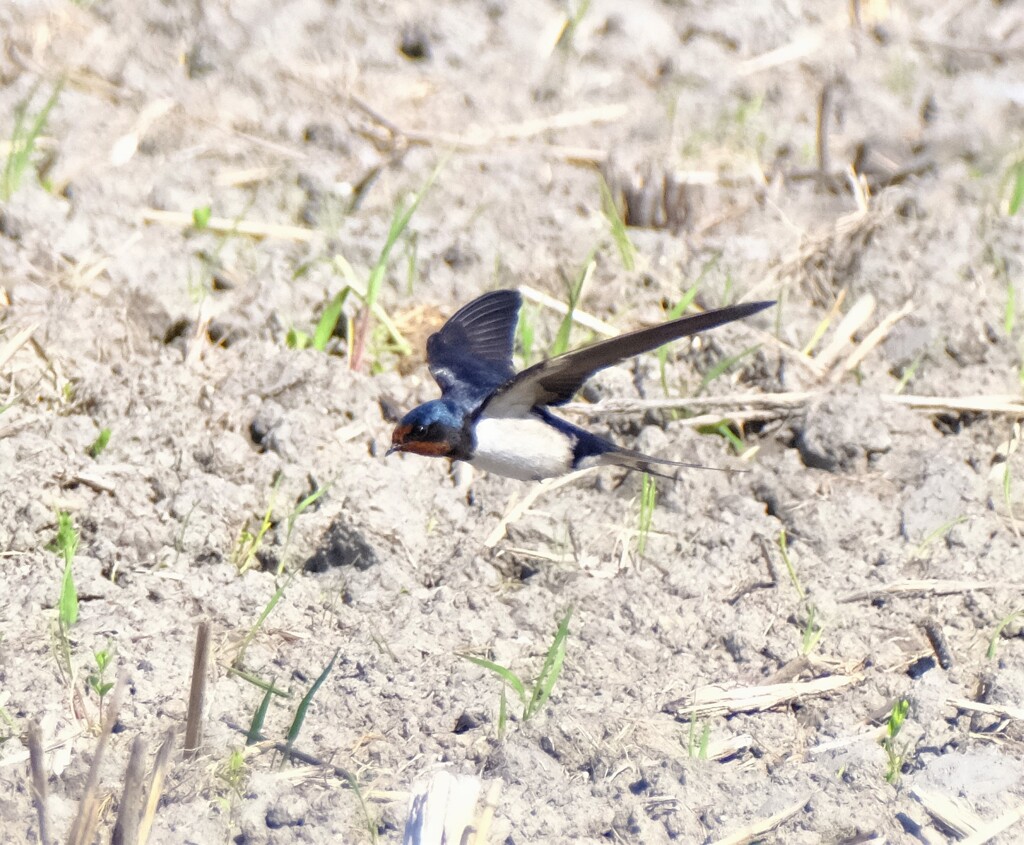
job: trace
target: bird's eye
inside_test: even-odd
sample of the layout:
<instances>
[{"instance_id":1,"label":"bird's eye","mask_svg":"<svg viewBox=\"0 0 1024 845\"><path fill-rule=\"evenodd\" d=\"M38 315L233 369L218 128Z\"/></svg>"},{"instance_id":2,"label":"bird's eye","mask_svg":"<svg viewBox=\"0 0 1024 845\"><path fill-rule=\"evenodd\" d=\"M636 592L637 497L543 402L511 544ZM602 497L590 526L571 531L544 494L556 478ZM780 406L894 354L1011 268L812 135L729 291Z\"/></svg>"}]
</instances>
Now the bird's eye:
<instances>
[{"instance_id":1,"label":"bird's eye","mask_svg":"<svg viewBox=\"0 0 1024 845\"><path fill-rule=\"evenodd\" d=\"M416 424L412 426L410 433L411 436L418 439L422 437L426 434L426 428L422 425Z\"/></svg>"}]
</instances>

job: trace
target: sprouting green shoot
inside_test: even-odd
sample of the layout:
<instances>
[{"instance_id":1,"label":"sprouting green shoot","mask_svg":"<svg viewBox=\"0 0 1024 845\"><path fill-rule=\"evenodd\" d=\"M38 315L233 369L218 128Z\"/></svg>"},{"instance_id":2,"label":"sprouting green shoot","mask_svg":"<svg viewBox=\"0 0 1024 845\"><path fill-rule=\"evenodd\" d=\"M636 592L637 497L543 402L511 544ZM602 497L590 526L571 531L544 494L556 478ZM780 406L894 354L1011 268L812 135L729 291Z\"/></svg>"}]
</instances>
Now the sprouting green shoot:
<instances>
[{"instance_id":1,"label":"sprouting green shoot","mask_svg":"<svg viewBox=\"0 0 1024 845\"><path fill-rule=\"evenodd\" d=\"M533 686L533 691L523 717L525 722L542 709L549 699L554 686L561 672L564 662L569 623L573 612L571 607L561 621L552 643L547 652L544 664Z\"/></svg>"},{"instance_id":2,"label":"sprouting green shoot","mask_svg":"<svg viewBox=\"0 0 1024 845\"><path fill-rule=\"evenodd\" d=\"M351 288L344 286L330 301L324 310L316 326L312 339L311 344L316 350L321 351L325 350L339 323L343 312L343 307Z\"/></svg>"},{"instance_id":3,"label":"sprouting green shoot","mask_svg":"<svg viewBox=\"0 0 1024 845\"><path fill-rule=\"evenodd\" d=\"M407 208L401 200L395 209L387 236L376 261L369 273L363 307L359 317L356 321L350 368L356 370L361 368L370 326L370 317L374 311L385 276L393 248L408 226L413 216L436 179L447 160L443 159L435 168Z\"/></svg>"},{"instance_id":4,"label":"sprouting green shoot","mask_svg":"<svg viewBox=\"0 0 1024 845\"><path fill-rule=\"evenodd\" d=\"M519 676L506 667L488 660L471 655L462 655L469 661L490 671L499 677L507 687L512 689L520 703L525 708L527 701L526 685Z\"/></svg>"},{"instance_id":5,"label":"sprouting green shoot","mask_svg":"<svg viewBox=\"0 0 1024 845\"><path fill-rule=\"evenodd\" d=\"M650 529L652 524L656 503L657 493L656 482L653 476L645 472L642 477L642 484L638 520L637 543L636 551L639 558L644 556Z\"/></svg>"},{"instance_id":6,"label":"sprouting green shoot","mask_svg":"<svg viewBox=\"0 0 1024 845\"><path fill-rule=\"evenodd\" d=\"M625 223L620 214L618 206L605 179L599 175L599 183L603 212L610 226L612 238L618 250L623 267L627 271L634 271L636 262L636 250L629 237Z\"/></svg>"},{"instance_id":7,"label":"sprouting green shoot","mask_svg":"<svg viewBox=\"0 0 1024 845\"><path fill-rule=\"evenodd\" d=\"M916 374L925 356L925 352L921 351L915 358L906 368L900 378L895 390L896 395L902 393Z\"/></svg>"},{"instance_id":8,"label":"sprouting green shoot","mask_svg":"<svg viewBox=\"0 0 1024 845\"><path fill-rule=\"evenodd\" d=\"M272 700L274 696L274 692L273 681L268 688L267 688L259 706L253 716L246 738L246 745L250 746L260 741L263 737L263 726Z\"/></svg>"},{"instance_id":9,"label":"sprouting green shoot","mask_svg":"<svg viewBox=\"0 0 1024 845\"><path fill-rule=\"evenodd\" d=\"M407 239L406 260L406 294L410 296L413 294L418 272L418 233L414 231L410 233Z\"/></svg>"},{"instance_id":10,"label":"sprouting green shoot","mask_svg":"<svg viewBox=\"0 0 1024 845\"><path fill-rule=\"evenodd\" d=\"M556 43L556 49L565 52L571 51L574 45L575 35L579 26L589 9L591 0L577 0L568 11L563 28Z\"/></svg>"},{"instance_id":11,"label":"sprouting green shoot","mask_svg":"<svg viewBox=\"0 0 1024 845\"><path fill-rule=\"evenodd\" d=\"M265 692L269 691L276 696L284 698L290 698L291 694L288 690L276 688L274 681L267 681L254 674L248 672L236 665L231 665L228 669L229 674L235 675Z\"/></svg>"},{"instance_id":12,"label":"sprouting green shoot","mask_svg":"<svg viewBox=\"0 0 1024 845\"><path fill-rule=\"evenodd\" d=\"M371 812L365 796L362 789L354 776L349 774L347 778L349 785L359 802L367 832L370 838L370 842L374 845L379 842L379 822L375 816Z\"/></svg>"},{"instance_id":13,"label":"sprouting green shoot","mask_svg":"<svg viewBox=\"0 0 1024 845\"><path fill-rule=\"evenodd\" d=\"M355 346L355 321L344 313L343 305L350 294L361 300L364 306L386 333L390 349L401 355L409 355L413 348L403 336L394 322L376 300L369 306L367 292L357 272L343 255L335 254L330 260L330 268L344 280L344 286L328 303L318 321L315 330L315 338L307 333L294 327L289 330L286 341L289 348L304 349L313 346L324 352L343 317L347 320L347 353L351 362Z\"/></svg>"},{"instance_id":14,"label":"sprouting green shoot","mask_svg":"<svg viewBox=\"0 0 1024 845\"><path fill-rule=\"evenodd\" d=\"M319 487L302 499L289 514L286 519L286 528L285 541L278 567L278 576L282 575L286 569L288 552L296 521L305 511L327 493L333 485L333 481Z\"/></svg>"},{"instance_id":15,"label":"sprouting green shoot","mask_svg":"<svg viewBox=\"0 0 1024 845\"><path fill-rule=\"evenodd\" d=\"M232 555L232 559L238 569L239 574L243 574L252 566L268 532L273 525L273 512L277 495L283 476L279 474L274 482L269 502L259 525L254 532L246 524L241 530Z\"/></svg>"},{"instance_id":16,"label":"sprouting green shoot","mask_svg":"<svg viewBox=\"0 0 1024 845\"><path fill-rule=\"evenodd\" d=\"M734 355L726 358L720 361L705 374L695 394L699 395L718 378L734 366L744 358L750 356L760 348L760 344L756 344Z\"/></svg>"},{"instance_id":17,"label":"sprouting green shoot","mask_svg":"<svg viewBox=\"0 0 1024 845\"><path fill-rule=\"evenodd\" d=\"M805 616L801 633L801 652L804 656L808 655L814 650L821 638L823 633L823 629L817 617L818 613L816 606L810 602L805 602Z\"/></svg>"},{"instance_id":18,"label":"sprouting green shoot","mask_svg":"<svg viewBox=\"0 0 1024 845\"><path fill-rule=\"evenodd\" d=\"M901 744L896 740L902 729L908 714L910 704L907 699L900 699L895 704L889 716L886 726L886 732L881 740L881 744L886 754L887 764L885 778L888 783L893 784L898 782L904 762L907 748L906 744Z\"/></svg>"},{"instance_id":19,"label":"sprouting green shoot","mask_svg":"<svg viewBox=\"0 0 1024 845\"><path fill-rule=\"evenodd\" d=\"M286 337L286 346L291 349L302 350L309 348L313 342L313 337L306 332L296 328L294 326L289 328Z\"/></svg>"},{"instance_id":20,"label":"sprouting green shoot","mask_svg":"<svg viewBox=\"0 0 1024 845\"><path fill-rule=\"evenodd\" d=\"M113 660L113 649L109 647L94 651L95 669L87 677L87 684L99 698L99 709L102 717L103 700L113 687L115 683L106 679L107 670Z\"/></svg>"},{"instance_id":21,"label":"sprouting green shoot","mask_svg":"<svg viewBox=\"0 0 1024 845\"><path fill-rule=\"evenodd\" d=\"M289 753L300 732L309 707L316 693L332 671L340 650L338 648L328 663L302 699L296 711L286 739L286 746Z\"/></svg>"},{"instance_id":22,"label":"sprouting green shoot","mask_svg":"<svg viewBox=\"0 0 1024 845\"><path fill-rule=\"evenodd\" d=\"M927 535L916 548L912 557L917 558L924 557L930 546L938 539L945 536L957 525L966 521L968 517L965 515L961 515L942 524Z\"/></svg>"},{"instance_id":23,"label":"sprouting green shoot","mask_svg":"<svg viewBox=\"0 0 1024 845\"><path fill-rule=\"evenodd\" d=\"M794 586L801 601L806 599L806 594L802 586L795 568L789 556L786 530L782 529L778 540L781 556L790 578Z\"/></svg>"},{"instance_id":24,"label":"sprouting green shoot","mask_svg":"<svg viewBox=\"0 0 1024 845\"><path fill-rule=\"evenodd\" d=\"M499 702L499 710L497 726L497 738L499 742L504 740L506 734L508 721L507 698L507 689L504 683L501 688Z\"/></svg>"},{"instance_id":25,"label":"sprouting green shoot","mask_svg":"<svg viewBox=\"0 0 1024 845\"><path fill-rule=\"evenodd\" d=\"M786 531L781 529L778 543L781 556L790 578L799 598L800 606L800 611L803 617L801 631L801 654L805 656L810 654L818 644L823 634L823 627L820 622L818 609L815 604L811 601L800 580L795 566L789 554Z\"/></svg>"},{"instance_id":26,"label":"sprouting green shoot","mask_svg":"<svg viewBox=\"0 0 1024 845\"><path fill-rule=\"evenodd\" d=\"M1024 157L1015 162L1008 171L1005 181L1009 186L1009 194L1006 205L1008 215L1016 215L1024 204Z\"/></svg>"},{"instance_id":27,"label":"sprouting green shoot","mask_svg":"<svg viewBox=\"0 0 1024 845\"><path fill-rule=\"evenodd\" d=\"M259 615L243 639L232 665L237 669L243 665L246 650L282 598L299 570L294 568L278 585ZM295 522L300 515L330 489L333 482L319 488L304 498L293 510L286 519L286 535L277 572L279 579L287 570L287 558ZM246 678L255 683L251 678Z\"/></svg>"},{"instance_id":28,"label":"sprouting green shoot","mask_svg":"<svg viewBox=\"0 0 1024 845\"><path fill-rule=\"evenodd\" d=\"M245 654L248 646L258 633L269 616L283 597L287 588L295 577L297 570L293 570L283 582L278 585L261 612L259 616L243 639L233 664L236 668L243 665Z\"/></svg>"},{"instance_id":29,"label":"sprouting green shoot","mask_svg":"<svg viewBox=\"0 0 1024 845\"><path fill-rule=\"evenodd\" d=\"M99 433L97 437L88 449L88 454L94 458L98 457L106 448L109 443L111 435L111 428L103 428Z\"/></svg>"},{"instance_id":30,"label":"sprouting green shoot","mask_svg":"<svg viewBox=\"0 0 1024 845\"><path fill-rule=\"evenodd\" d=\"M193 209L192 214L193 225L196 230L201 231L207 228L212 215L212 207L208 204L206 205L197 207Z\"/></svg>"},{"instance_id":31,"label":"sprouting green shoot","mask_svg":"<svg viewBox=\"0 0 1024 845\"><path fill-rule=\"evenodd\" d=\"M1019 618L1024 618L1024 606L1016 609L999 621L990 640L986 653L987 659L994 659L996 655L998 642L1005 628Z\"/></svg>"},{"instance_id":32,"label":"sprouting green shoot","mask_svg":"<svg viewBox=\"0 0 1024 845\"><path fill-rule=\"evenodd\" d=\"M698 431L702 434L712 434L717 435L725 439L734 450L736 454L741 455L746 451L746 445L741 437L734 431L732 426L729 421L724 420L714 424L703 426L699 426Z\"/></svg>"},{"instance_id":33,"label":"sprouting green shoot","mask_svg":"<svg viewBox=\"0 0 1024 845\"><path fill-rule=\"evenodd\" d=\"M596 267L595 250L591 251L576 277L568 286L567 294L567 311L560 325L554 341L549 351L549 357L555 357L568 351L573 323L573 316L581 298L584 287L592 276Z\"/></svg>"},{"instance_id":34,"label":"sprouting green shoot","mask_svg":"<svg viewBox=\"0 0 1024 845\"><path fill-rule=\"evenodd\" d=\"M547 653L541 670L534 682L528 685L515 673L508 668L488 660L471 655L462 655L465 659L495 674L503 683L499 707L498 731L499 737L503 737L507 721L507 709L506 688L510 688L522 706L522 722L528 721L545 706L561 672L564 662L569 623L573 612L571 607L561 621Z\"/></svg>"},{"instance_id":35,"label":"sprouting green shoot","mask_svg":"<svg viewBox=\"0 0 1024 845\"><path fill-rule=\"evenodd\" d=\"M1010 437L1005 443L1001 444L998 451L1004 457L1002 473L1002 491L1004 503L1006 507L1012 529L1019 537L1019 533L1013 507L1012 486L1011 457L1019 448L1021 441L1021 427L1019 422L1014 422L1011 431Z\"/></svg>"},{"instance_id":36,"label":"sprouting green shoot","mask_svg":"<svg viewBox=\"0 0 1024 845\"><path fill-rule=\"evenodd\" d=\"M78 599L73 577L72 566L79 542L79 535L74 526L70 515L62 511L58 516L58 530L56 540L56 549L64 558L64 568L58 605L58 621L63 634L78 620Z\"/></svg>"},{"instance_id":37,"label":"sprouting green shoot","mask_svg":"<svg viewBox=\"0 0 1024 845\"><path fill-rule=\"evenodd\" d=\"M224 782L233 796L240 798L244 790L246 781L246 766L244 750L240 748L235 748L230 751L228 759L217 769L217 777Z\"/></svg>"},{"instance_id":38,"label":"sprouting green shoot","mask_svg":"<svg viewBox=\"0 0 1024 845\"><path fill-rule=\"evenodd\" d=\"M700 735L697 734L698 720L695 718L691 718L689 724L687 748L688 757L692 759L707 760L711 729L710 724L705 721L701 721L701 728Z\"/></svg>"},{"instance_id":39,"label":"sprouting green shoot","mask_svg":"<svg viewBox=\"0 0 1024 845\"><path fill-rule=\"evenodd\" d=\"M0 200L8 202L19 188L25 173L30 166L36 143L44 129L50 113L59 99L63 86L63 79L54 88L50 96L39 112L32 118L28 119L28 107L38 88L33 88L28 97L16 106L14 114L15 119L10 141L10 147L3 171L0 175Z\"/></svg>"}]
</instances>

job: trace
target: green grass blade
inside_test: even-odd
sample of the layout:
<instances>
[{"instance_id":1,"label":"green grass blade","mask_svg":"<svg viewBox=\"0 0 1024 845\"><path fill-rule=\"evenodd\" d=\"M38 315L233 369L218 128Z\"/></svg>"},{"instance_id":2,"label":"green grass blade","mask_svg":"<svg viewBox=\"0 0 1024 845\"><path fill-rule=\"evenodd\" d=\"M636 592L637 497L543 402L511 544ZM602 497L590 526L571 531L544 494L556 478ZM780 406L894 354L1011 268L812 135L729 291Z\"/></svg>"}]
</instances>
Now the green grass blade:
<instances>
[{"instance_id":1,"label":"green grass blade","mask_svg":"<svg viewBox=\"0 0 1024 845\"><path fill-rule=\"evenodd\" d=\"M786 531L783 529L780 531L778 543L781 556L792 583L801 601L806 600L806 593L801 583L794 565L789 555Z\"/></svg>"},{"instance_id":2,"label":"green grass blade","mask_svg":"<svg viewBox=\"0 0 1024 845\"><path fill-rule=\"evenodd\" d=\"M65 563L62 579L58 604L58 620L62 631L66 631L77 622L79 613L78 598L74 582L72 566L79 541L79 536L68 513L61 511L58 515L58 529L56 543L57 551L63 556Z\"/></svg>"},{"instance_id":3,"label":"green grass blade","mask_svg":"<svg viewBox=\"0 0 1024 845\"><path fill-rule=\"evenodd\" d=\"M726 358L719 362L706 373L695 395L699 395L714 381L730 369L741 360L753 354L761 347L759 343L740 352L733 356Z\"/></svg>"},{"instance_id":4,"label":"green grass blade","mask_svg":"<svg viewBox=\"0 0 1024 845\"><path fill-rule=\"evenodd\" d=\"M997 643L1005 628L1017 619L1024 616L1024 607L1020 607L1012 612L999 621L990 639L986 654L987 659L994 659L997 652Z\"/></svg>"},{"instance_id":5,"label":"green grass blade","mask_svg":"<svg viewBox=\"0 0 1024 845\"><path fill-rule=\"evenodd\" d=\"M62 579L58 611L58 617L61 628L65 631L77 622L79 611L77 593L74 582L71 563L67 562L65 566Z\"/></svg>"},{"instance_id":6,"label":"green grass blade","mask_svg":"<svg viewBox=\"0 0 1024 845\"><path fill-rule=\"evenodd\" d=\"M360 369L369 331L370 315L376 313L377 300L386 272L392 250L406 228L447 161L446 156L435 168L417 193L409 206L405 207L400 203L395 210L386 240L369 275L364 300L365 306L357 324L351 361L351 369Z\"/></svg>"},{"instance_id":7,"label":"green grass blade","mask_svg":"<svg viewBox=\"0 0 1024 845\"><path fill-rule=\"evenodd\" d=\"M258 618L244 638L233 663L237 667L241 666L248 646L252 641L280 600L284 596L286 588L290 585L295 576L294 569L286 580L277 587Z\"/></svg>"},{"instance_id":8,"label":"green grass blade","mask_svg":"<svg viewBox=\"0 0 1024 845\"><path fill-rule=\"evenodd\" d=\"M10 149L0 181L0 199L7 202L19 188L23 177L30 164L37 139L42 133L50 114L60 97L64 83L62 79L55 86L49 98L26 131L25 123L29 104L37 89L33 88L27 99L15 108L15 123L12 131Z\"/></svg>"},{"instance_id":9,"label":"green grass blade","mask_svg":"<svg viewBox=\"0 0 1024 845\"><path fill-rule=\"evenodd\" d=\"M1009 215L1016 215L1024 202L1024 160L1016 163L1012 169L1012 176L1013 184L1008 202L1007 208Z\"/></svg>"},{"instance_id":10,"label":"green grass blade","mask_svg":"<svg viewBox=\"0 0 1024 845\"><path fill-rule=\"evenodd\" d=\"M204 230L208 227L212 214L212 207L208 204L206 205L197 207L193 209L192 213L193 227L198 231Z\"/></svg>"},{"instance_id":11,"label":"green grass blade","mask_svg":"<svg viewBox=\"0 0 1024 845\"><path fill-rule=\"evenodd\" d=\"M94 458L98 457L106 448L109 443L112 433L110 428L103 428L95 440L90 446L87 453Z\"/></svg>"},{"instance_id":12,"label":"green grass blade","mask_svg":"<svg viewBox=\"0 0 1024 845\"><path fill-rule=\"evenodd\" d=\"M258 688L265 692L269 691L274 695L284 698L291 698L290 691L280 689L275 686L273 682L264 680L258 676L248 672L236 666L233 665L228 667L228 673L236 676Z\"/></svg>"},{"instance_id":13,"label":"green grass blade","mask_svg":"<svg viewBox=\"0 0 1024 845\"><path fill-rule=\"evenodd\" d=\"M289 751L298 737L308 709L315 695L332 670L341 649L337 649L331 659L299 704L286 738L286 745Z\"/></svg>"},{"instance_id":14,"label":"green grass blade","mask_svg":"<svg viewBox=\"0 0 1024 845\"><path fill-rule=\"evenodd\" d=\"M637 554L640 558L644 556L655 509L657 492L655 479L647 472L643 473L637 536Z\"/></svg>"},{"instance_id":15,"label":"green grass blade","mask_svg":"<svg viewBox=\"0 0 1024 845\"><path fill-rule=\"evenodd\" d=\"M70 564L77 551L79 540L79 535L69 514L61 511L58 515L58 528L56 544L66 563Z\"/></svg>"},{"instance_id":16,"label":"green grass blade","mask_svg":"<svg viewBox=\"0 0 1024 845\"><path fill-rule=\"evenodd\" d=\"M626 226L619 212L618 206L605 179L599 175L599 184L603 212L610 226L612 237L619 252L621 261L625 270L630 271L635 270L636 256L636 250L629 237Z\"/></svg>"},{"instance_id":17,"label":"green grass blade","mask_svg":"<svg viewBox=\"0 0 1024 845\"><path fill-rule=\"evenodd\" d=\"M514 691L521 703L525 706L527 702L527 696L525 687L520 678L507 668L486 659L464 654L463 658L495 674Z\"/></svg>"},{"instance_id":18,"label":"green grass blade","mask_svg":"<svg viewBox=\"0 0 1024 845\"><path fill-rule=\"evenodd\" d=\"M499 702L499 709L497 729L497 737L499 741L503 740L506 734L508 718L507 707L507 701L506 686L502 684Z\"/></svg>"},{"instance_id":19,"label":"green grass blade","mask_svg":"<svg viewBox=\"0 0 1024 845\"><path fill-rule=\"evenodd\" d=\"M284 546L281 552L277 574L280 578L287 568L288 555L296 521L304 512L330 490L333 485L333 480L318 488L301 500L288 516L286 521L287 525Z\"/></svg>"},{"instance_id":20,"label":"green grass blade","mask_svg":"<svg viewBox=\"0 0 1024 845\"><path fill-rule=\"evenodd\" d=\"M262 729L272 700L274 695L273 682L267 689L256 712L255 712L246 737L246 745L250 746L263 739Z\"/></svg>"},{"instance_id":21,"label":"green grass blade","mask_svg":"<svg viewBox=\"0 0 1024 845\"><path fill-rule=\"evenodd\" d=\"M11 134L10 147L0 182L0 200L9 201L20 185L21 178L27 161L22 157L23 145L22 139L28 101L16 105L14 112L14 124ZM29 94L29 100L34 95L35 89Z\"/></svg>"},{"instance_id":22,"label":"green grass blade","mask_svg":"<svg viewBox=\"0 0 1024 845\"><path fill-rule=\"evenodd\" d=\"M719 423L698 427L699 434L711 434L719 436L726 440L738 455L743 454L746 449L745 442L733 431L729 421L724 420Z\"/></svg>"},{"instance_id":23,"label":"green grass blade","mask_svg":"<svg viewBox=\"0 0 1024 845\"><path fill-rule=\"evenodd\" d=\"M561 622L546 656L544 664L534 684L530 700L524 712L524 721L528 720L545 706L548 700L560 674L564 663L569 623L574 610L570 607Z\"/></svg>"},{"instance_id":24,"label":"green grass blade","mask_svg":"<svg viewBox=\"0 0 1024 845\"><path fill-rule=\"evenodd\" d=\"M555 357L565 353L569 347L574 312L580 300L584 286L592 276L596 267L595 250L591 250L580 271L573 282L568 287L567 311L560 325L555 339L549 351L549 357Z\"/></svg>"},{"instance_id":25,"label":"green grass blade","mask_svg":"<svg viewBox=\"0 0 1024 845\"><path fill-rule=\"evenodd\" d=\"M381 306L375 302L370 310L379 323L384 326L388 333L395 351L402 355L410 355L413 350L411 344L407 341ZM341 255L335 255L331 261L332 268L343 276L351 293L360 298L366 305L368 296L351 264ZM351 359L353 353L354 333L352 322L350 319L348 332L349 346L348 353Z\"/></svg>"},{"instance_id":26,"label":"green grass blade","mask_svg":"<svg viewBox=\"0 0 1024 845\"><path fill-rule=\"evenodd\" d=\"M343 308L349 292L351 288L345 287L331 299L321 316L314 331L312 342L313 347L319 351L324 351L335 331L342 314Z\"/></svg>"}]
</instances>

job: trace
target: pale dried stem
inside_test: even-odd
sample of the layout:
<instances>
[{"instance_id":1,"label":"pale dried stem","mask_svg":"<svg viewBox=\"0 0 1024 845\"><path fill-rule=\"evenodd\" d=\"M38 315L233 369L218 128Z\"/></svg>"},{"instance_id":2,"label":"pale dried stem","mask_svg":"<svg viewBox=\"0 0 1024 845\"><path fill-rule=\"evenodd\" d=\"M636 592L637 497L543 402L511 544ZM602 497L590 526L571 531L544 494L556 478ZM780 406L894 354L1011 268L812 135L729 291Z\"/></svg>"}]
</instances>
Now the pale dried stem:
<instances>
[{"instance_id":1,"label":"pale dried stem","mask_svg":"<svg viewBox=\"0 0 1024 845\"><path fill-rule=\"evenodd\" d=\"M87 778L86 784L76 817L68 838L68 845L88 845L92 843L99 815L100 803L98 795L100 772L108 742L117 720L127 683L127 675L123 673L119 675L107 709L107 713L101 729Z\"/></svg>"},{"instance_id":2,"label":"pale dried stem","mask_svg":"<svg viewBox=\"0 0 1024 845\"><path fill-rule=\"evenodd\" d=\"M171 764L174 747L174 729L168 729L163 742L157 752L138 833L137 845L146 845L149 837L162 792L163 784Z\"/></svg>"},{"instance_id":3,"label":"pale dried stem","mask_svg":"<svg viewBox=\"0 0 1024 845\"><path fill-rule=\"evenodd\" d=\"M798 813L813 797L809 794L799 800L765 819L754 822L721 839L715 841L712 845L744 845L761 838L764 834L773 830Z\"/></svg>"},{"instance_id":4,"label":"pale dried stem","mask_svg":"<svg viewBox=\"0 0 1024 845\"><path fill-rule=\"evenodd\" d=\"M762 711L805 698L826 695L863 680L861 674L847 675L830 675L807 681L765 685L728 690L712 686L699 688L696 692L665 705L665 710L678 717L696 718Z\"/></svg>"},{"instance_id":5,"label":"pale dried stem","mask_svg":"<svg viewBox=\"0 0 1024 845\"><path fill-rule=\"evenodd\" d=\"M321 233L316 230L302 227L219 217L211 217L206 222L203 228L218 234L251 236L257 238L273 238L308 243L320 237ZM142 221L182 229L195 228L195 221L191 213L148 208L142 211Z\"/></svg>"},{"instance_id":6,"label":"pale dried stem","mask_svg":"<svg viewBox=\"0 0 1024 845\"><path fill-rule=\"evenodd\" d=\"M137 735L132 743L126 771L124 785L116 819L111 837L111 845L137 845L142 812L145 774L146 743L143 737Z\"/></svg>"}]
</instances>

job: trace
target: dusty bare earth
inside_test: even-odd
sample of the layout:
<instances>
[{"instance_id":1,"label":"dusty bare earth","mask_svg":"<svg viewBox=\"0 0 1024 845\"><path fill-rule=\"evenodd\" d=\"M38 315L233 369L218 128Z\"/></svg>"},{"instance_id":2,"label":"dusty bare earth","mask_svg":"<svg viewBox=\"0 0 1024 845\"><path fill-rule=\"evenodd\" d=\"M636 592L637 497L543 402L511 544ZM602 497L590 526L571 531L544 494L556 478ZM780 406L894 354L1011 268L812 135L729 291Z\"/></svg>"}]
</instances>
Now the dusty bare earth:
<instances>
[{"instance_id":1,"label":"dusty bare earth","mask_svg":"<svg viewBox=\"0 0 1024 845\"><path fill-rule=\"evenodd\" d=\"M38 842L23 736L37 720L46 750L51 837L64 841L84 791L102 720L93 654L106 649L130 682L99 775L99 841L110 839L131 741L143 737L149 762L168 728L180 732L149 841L159 843L400 842L412 785L443 767L501 785L488 842L948 842L994 822L992 842L1021 842L1024 825L1007 816L1024 803L1024 638L1013 612L1024 607L1024 473L1014 427L1021 405L1023 217L1012 214L1024 140L1024 13L1019 2L921 3L830 3L593 2L570 27L559 2L72 2L17 0L0 5L0 161L9 157L19 103L30 122L64 80L21 183L0 209L0 825L4 842ZM777 297L775 311L672 349L663 386L655 355L601 375L574 414L630 446L739 473L692 470L659 485L645 554L638 554L641 477L605 470L541 492L529 508L512 511L536 486L450 472L445 461L383 456L394 414L436 394L420 358L424 337L461 303L495 286L529 286L561 301L593 251L596 264L579 309L621 331L659 320L696 283L698 305ZM401 355L376 319L357 373L341 336L321 350L288 346L289 331L309 332L349 277L364 286L394 216L440 164L438 175L391 254L378 305L416 349ZM463 655L485 656L532 680L567 609L572 608L563 671L546 706L527 723L513 700L506 736L498 737L499 679ZM232 668L280 688L263 725L268 740L283 740L301 699L337 651L294 745L315 762L283 761L265 742L240 752L263 691ZM180 755L196 629L205 619L214 640L201 751L192 761ZM59 511L69 513L81 536L72 567L81 607L64 649L57 620L63 561L52 549ZM637 265L626 270L601 203L600 172L628 212ZM552 344L561 318L549 306L530 304L533 360ZM890 710L908 700L891 780L882 739ZM702 397L669 412L636 404L668 397ZM241 645L280 585L284 593L241 654ZM94 458L87 451L106 427L110 444ZM213 219L201 232L189 222L208 205ZM320 489L320 499L297 515L296 502ZM608 413L610 400L635 400L624 413ZM715 427L725 419L743 457ZM600 336L577 324L574 345Z\"/></svg>"}]
</instances>

